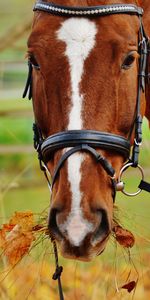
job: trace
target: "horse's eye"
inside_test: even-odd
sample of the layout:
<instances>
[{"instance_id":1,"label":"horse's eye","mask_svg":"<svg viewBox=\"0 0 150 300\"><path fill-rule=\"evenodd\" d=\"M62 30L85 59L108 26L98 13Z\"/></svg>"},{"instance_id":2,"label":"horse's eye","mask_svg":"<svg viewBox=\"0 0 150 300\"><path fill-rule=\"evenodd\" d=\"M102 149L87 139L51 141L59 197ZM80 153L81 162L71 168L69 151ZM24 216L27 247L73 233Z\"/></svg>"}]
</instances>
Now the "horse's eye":
<instances>
[{"instance_id":1,"label":"horse's eye","mask_svg":"<svg viewBox=\"0 0 150 300\"><path fill-rule=\"evenodd\" d=\"M122 69L125 69L126 70L130 68L133 64L135 60L135 56L133 54L129 54L125 59L122 65Z\"/></svg>"},{"instance_id":2,"label":"horse's eye","mask_svg":"<svg viewBox=\"0 0 150 300\"><path fill-rule=\"evenodd\" d=\"M29 61L36 70L40 70L40 67L34 55L33 54L29 54Z\"/></svg>"}]
</instances>

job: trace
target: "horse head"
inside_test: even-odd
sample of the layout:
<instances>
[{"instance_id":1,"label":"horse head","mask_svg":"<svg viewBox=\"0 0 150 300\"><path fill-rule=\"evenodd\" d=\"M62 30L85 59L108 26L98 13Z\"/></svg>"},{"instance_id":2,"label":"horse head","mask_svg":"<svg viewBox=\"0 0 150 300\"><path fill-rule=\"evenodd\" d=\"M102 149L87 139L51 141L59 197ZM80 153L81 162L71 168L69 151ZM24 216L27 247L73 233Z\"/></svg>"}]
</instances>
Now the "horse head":
<instances>
[{"instance_id":1,"label":"horse head","mask_svg":"<svg viewBox=\"0 0 150 300\"><path fill-rule=\"evenodd\" d=\"M95 17L94 12L89 15L77 15L65 16L65 8L52 7L54 14L47 11L45 6L50 7L49 1L44 1L45 11L42 10L42 0L35 13L31 35L28 40L28 56L33 68L32 72L32 94L35 119L41 135L47 141L48 137L52 135L57 144L57 133L63 133L66 140L66 133L71 132L78 134L81 130L84 135L78 138L84 138L86 133L100 132L105 133L105 144L108 144L109 135L122 137L124 141L128 140L132 146L134 142L134 125L137 102L139 58L139 34L141 23L138 14L122 13L112 14L109 9L109 14ZM96 150L84 144L70 155L66 154L73 149L73 141L77 139L75 134L71 144L66 142L66 147L58 147L47 156L45 164L48 170L53 175L59 162L58 172L54 182L49 215L49 229L59 243L62 254L66 257L88 260L103 252L113 227L113 214L115 191L113 180L117 180L121 168L127 158L125 154L110 147L95 147ZM66 5L72 8L78 6L82 8L94 5L127 4L136 5L136 1L112 1L103 1L55 0L52 4ZM145 93L141 94L140 112L143 117L145 111ZM147 101L146 115L150 118L150 100ZM146 91L148 99L150 90ZM43 150L48 148L46 143ZM98 158L102 163L97 163ZM59 134L59 146L61 137Z\"/></svg>"}]
</instances>

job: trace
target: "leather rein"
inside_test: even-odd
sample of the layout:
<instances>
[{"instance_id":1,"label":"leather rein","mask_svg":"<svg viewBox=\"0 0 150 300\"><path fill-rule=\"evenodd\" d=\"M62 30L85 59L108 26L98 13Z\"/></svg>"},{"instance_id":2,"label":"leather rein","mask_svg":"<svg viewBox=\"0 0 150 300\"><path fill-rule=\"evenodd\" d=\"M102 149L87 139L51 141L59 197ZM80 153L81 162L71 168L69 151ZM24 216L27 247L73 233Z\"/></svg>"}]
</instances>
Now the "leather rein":
<instances>
[{"instance_id":1,"label":"leather rein","mask_svg":"<svg viewBox=\"0 0 150 300\"><path fill-rule=\"evenodd\" d=\"M94 158L103 168L110 178L112 185L112 197L115 202L116 191L118 190L123 192L128 195L130 194L124 192L124 185L121 179L122 173L129 167L139 168L143 175L139 187L138 194L142 190L150 191L150 184L144 181L143 169L139 165L139 158L140 146L142 142L142 118L140 110L141 102L141 95L145 90L145 84L148 84L148 80L150 76L147 65L148 57L150 54L150 43L148 37L146 36L142 22L143 9L131 4L118 4L84 7L74 7L62 6L40 0L36 2L33 10L39 12L39 11L53 15L57 15L61 17L85 17L91 18L102 17L117 14L121 14L138 15L140 23L139 38L139 64L138 85L136 109L136 113L133 128L132 128L128 139L111 133L88 130L71 130L57 133L44 139L41 130L36 123L33 125L34 137L34 146L37 151L41 169L45 174L50 190L52 190L61 169L65 161L73 154L79 151L89 152ZM114 152L123 156L127 162L122 168L119 181L117 181L114 169L108 160L96 151L96 149L100 149ZM65 148L71 148L65 152L60 159L57 165L52 178L52 182L50 181L46 165L56 151ZM32 99L32 72L33 68L40 70L40 66L32 64L29 59L28 63L29 69L28 76L23 96L24 99L28 93L28 98ZM58 279L60 299L64 300L60 279L62 269L58 264L58 257L56 245L55 246L56 272L53 279ZM135 131L134 135L135 137L133 147L130 143L130 137L134 129ZM51 238L53 243L55 242L51 236Z\"/></svg>"}]
</instances>

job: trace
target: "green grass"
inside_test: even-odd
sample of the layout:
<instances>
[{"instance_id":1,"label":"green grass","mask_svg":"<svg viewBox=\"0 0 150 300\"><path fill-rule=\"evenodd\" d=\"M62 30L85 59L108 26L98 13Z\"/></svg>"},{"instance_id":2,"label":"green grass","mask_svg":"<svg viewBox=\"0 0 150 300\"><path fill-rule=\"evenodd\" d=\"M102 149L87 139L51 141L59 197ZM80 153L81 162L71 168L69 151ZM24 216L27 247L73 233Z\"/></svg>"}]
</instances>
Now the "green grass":
<instances>
[{"instance_id":1,"label":"green grass","mask_svg":"<svg viewBox=\"0 0 150 300\"><path fill-rule=\"evenodd\" d=\"M16 172L20 172L23 169L28 165L32 163L35 158L37 158L36 151L34 154L34 152L30 154L16 154L5 154L5 153L0 155L0 164L1 170L5 170L6 177L7 179L8 175L9 173L12 177L12 174L14 174L14 170L16 170Z\"/></svg>"},{"instance_id":2,"label":"green grass","mask_svg":"<svg viewBox=\"0 0 150 300\"><path fill-rule=\"evenodd\" d=\"M48 209L50 202L50 196L46 185L45 183L45 187L43 183L43 186L38 187L40 186L29 188L15 188L10 190L4 198L3 201L6 221L7 220L13 215L15 211L31 211L36 214L40 214L43 210ZM41 182L43 181L42 179Z\"/></svg>"},{"instance_id":3,"label":"green grass","mask_svg":"<svg viewBox=\"0 0 150 300\"><path fill-rule=\"evenodd\" d=\"M118 207L122 210L122 220L128 223L128 217L133 225L136 223L136 219L141 218L142 220L142 224L140 221L139 226L143 227L145 226L149 227L149 221L150 201L150 197L149 193L143 191L142 193L135 197L128 197L123 194L120 192L117 193L117 198L116 203ZM139 182L140 181L136 179L136 177L129 176L127 181L131 183L126 185L126 190L131 192L135 192L137 189ZM150 173L148 177L147 175L147 181L149 181L150 183ZM131 213L131 217L129 217L130 215Z\"/></svg>"},{"instance_id":4,"label":"green grass","mask_svg":"<svg viewBox=\"0 0 150 300\"><path fill-rule=\"evenodd\" d=\"M9 88L15 84L16 83L19 88L20 83L25 82L26 80L27 75L25 71L22 71L22 72L18 70L19 71L15 70L16 71L12 70L8 70L10 71L5 71L3 74L2 81L3 79L4 85L10 86L9 87ZM16 55L18 56L17 52Z\"/></svg>"},{"instance_id":5,"label":"green grass","mask_svg":"<svg viewBox=\"0 0 150 300\"><path fill-rule=\"evenodd\" d=\"M25 52L26 54L26 47L27 49L26 44L27 38L26 38L24 39L23 40L24 47L20 47L23 49L21 50L18 49L18 50L11 48L9 48L1 52L0 53L0 61L8 62L11 61L20 61L24 62Z\"/></svg>"},{"instance_id":6,"label":"green grass","mask_svg":"<svg viewBox=\"0 0 150 300\"><path fill-rule=\"evenodd\" d=\"M16 100L17 99L4 99L0 100L0 115L3 112L7 113L10 112L16 112L21 110L22 112L31 111L32 113L32 101L28 101L27 99L21 99L22 95L19 96L21 97Z\"/></svg>"},{"instance_id":7,"label":"green grass","mask_svg":"<svg viewBox=\"0 0 150 300\"><path fill-rule=\"evenodd\" d=\"M148 122L146 118L144 118L143 127L143 141L146 140L150 141L150 128Z\"/></svg>"},{"instance_id":8,"label":"green grass","mask_svg":"<svg viewBox=\"0 0 150 300\"><path fill-rule=\"evenodd\" d=\"M9 34L11 38L11 33L12 29L14 32L14 26L18 27L24 22L30 18L32 19L32 11L33 3L36 1L28 0L25 1L21 0L8 0L7 2L5 1L0 1L0 37L4 39ZM24 54L26 50L26 43L27 37L29 33L27 33L19 42L15 43L15 47L10 49L7 49L1 52L0 53L0 61L24 60Z\"/></svg>"},{"instance_id":9,"label":"green grass","mask_svg":"<svg viewBox=\"0 0 150 300\"><path fill-rule=\"evenodd\" d=\"M11 118L1 118L0 121L0 138L1 144L10 145L31 144L33 139L32 136L33 136L32 129L32 122L33 124L32 118L28 117L27 118L23 117L17 118L13 118L9 117Z\"/></svg>"}]
</instances>

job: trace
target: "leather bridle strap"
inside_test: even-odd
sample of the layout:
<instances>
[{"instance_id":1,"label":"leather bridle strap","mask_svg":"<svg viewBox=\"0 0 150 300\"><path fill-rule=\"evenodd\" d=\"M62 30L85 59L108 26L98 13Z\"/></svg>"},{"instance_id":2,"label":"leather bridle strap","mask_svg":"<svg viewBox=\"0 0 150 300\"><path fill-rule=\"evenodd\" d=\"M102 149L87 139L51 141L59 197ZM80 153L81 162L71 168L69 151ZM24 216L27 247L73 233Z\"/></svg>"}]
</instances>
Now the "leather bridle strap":
<instances>
[{"instance_id":1,"label":"leather bridle strap","mask_svg":"<svg viewBox=\"0 0 150 300\"><path fill-rule=\"evenodd\" d=\"M79 151L89 152L95 159L97 163L100 163L103 168L107 173L110 177L112 185L113 192L112 196L113 198L113 202L115 202L116 192L116 184L115 171L109 162L100 154L94 149L91 147L85 144L81 144L81 145L74 147L67 151L61 158L58 163L54 173L51 185L51 187L52 189L55 182L61 168L66 160L73 154Z\"/></svg>"},{"instance_id":2,"label":"leather bridle strap","mask_svg":"<svg viewBox=\"0 0 150 300\"><path fill-rule=\"evenodd\" d=\"M111 178L113 178L115 175L115 171L106 159L96 151L96 150L89 146L85 144L81 144L81 145L74 147L69 150L63 155L59 161L54 173L52 183L52 189L57 177L59 171L66 160L72 155L77 152L81 151L88 152L93 155L97 163L100 163L101 165L110 177Z\"/></svg>"},{"instance_id":3,"label":"leather bridle strap","mask_svg":"<svg viewBox=\"0 0 150 300\"><path fill-rule=\"evenodd\" d=\"M42 162L46 163L51 160L51 156L57 151L61 149L71 148L64 153L60 159L56 167L52 180L52 188L56 180L58 174L61 168L64 163L70 156L79 151L84 151L88 152L93 155L97 162L99 162L108 175L114 180L115 172L113 168L106 158L105 158L95 150L95 148L112 151L116 152L122 155L126 158L129 157L130 149L130 142L126 138L113 134L106 133L97 131L87 130L74 130L62 132L53 135L44 140L40 130L35 123L33 127L34 133L34 146L37 151L40 162L40 166L42 167Z\"/></svg>"},{"instance_id":4,"label":"leather bridle strap","mask_svg":"<svg viewBox=\"0 0 150 300\"><path fill-rule=\"evenodd\" d=\"M137 5L127 4L118 4L106 5L82 7L72 7L59 5L52 3L39 0L36 3L33 10L36 11L42 11L55 15L64 16L68 17L69 16L80 17L78 16L91 17L95 17L106 16L114 14L131 14L141 16L143 15L143 9L140 7L135 6Z\"/></svg>"},{"instance_id":5,"label":"leather bridle strap","mask_svg":"<svg viewBox=\"0 0 150 300\"><path fill-rule=\"evenodd\" d=\"M55 182L60 170L64 163L70 156L79 151L89 152L95 159L99 163L100 163L103 168L111 179L114 192L114 196L116 193L114 178L115 176L115 171L111 165L106 158L105 158L94 149L97 148L112 151L119 153L125 157L129 157L130 149L130 142L123 137L113 134L89 130L70 130L72 131L67 131L55 134L42 141L40 131L38 139L41 141L41 145L38 145L37 149L38 148L41 155L41 160L46 164L50 159L52 154L58 150L72 147L63 154L58 163L52 178L52 183L51 187L53 188ZM35 132L38 132L37 128ZM115 197L112 198L115 200Z\"/></svg>"},{"instance_id":6,"label":"leather bridle strap","mask_svg":"<svg viewBox=\"0 0 150 300\"><path fill-rule=\"evenodd\" d=\"M135 167L137 167L139 162L139 156L140 146L142 142L142 119L143 119L141 115L141 95L145 90L146 75L146 67L148 55L148 39L146 35L145 34L141 19L140 20L141 24L139 34L139 51L138 51L140 56L139 63L138 85L137 100L136 109L135 128L135 136L132 154L132 158L129 160L132 162L132 166Z\"/></svg>"},{"instance_id":7,"label":"leather bridle strap","mask_svg":"<svg viewBox=\"0 0 150 300\"><path fill-rule=\"evenodd\" d=\"M107 159L103 157L100 153L95 150L95 148L104 150L113 151L118 153L122 155L126 158L129 157L130 149L130 142L126 138L113 134L103 132L88 130L74 130L62 132L53 135L44 140L42 134L40 130L35 123L33 127L34 135L34 146L37 151L41 169L44 173L50 187L52 191L52 189L56 180L60 170L65 162L70 156L79 151L89 152L95 159L97 163L101 163L100 164L106 172L110 178L112 183L113 197L113 201L115 201L116 189L115 171ZM51 187L50 182L47 176L46 169L45 165L50 161L52 157L55 152L61 149L66 149L69 148L61 157L56 167L52 179Z\"/></svg>"},{"instance_id":8,"label":"leather bridle strap","mask_svg":"<svg viewBox=\"0 0 150 300\"><path fill-rule=\"evenodd\" d=\"M49 136L47 139L43 140L43 142L41 146L41 150L42 156L44 162L48 162L50 158L50 154L60 149L71 147L74 147L83 144L93 147L91 148L99 148L105 150L114 151L126 157L126 158L129 157L130 151L130 141L127 139L121 136L105 132L96 131L90 130L70 130L62 132Z\"/></svg>"},{"instance_id":9,"label":"leather bridle strap","mask_svg":"<svg viewBox=\"0 0 150 300\"><path fill-rule=\"evenodd\" d=\"M28 62L28 74L24 90L22 97L25 98L26 98L26 97L28 93L28 99L31 100L32 96L32 74L33 66L29 60Z\"/></svg>"}]
</instances>

